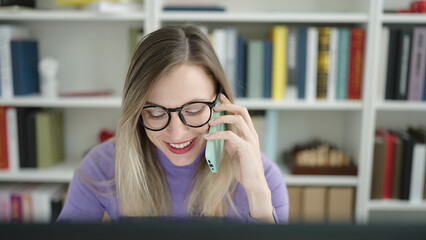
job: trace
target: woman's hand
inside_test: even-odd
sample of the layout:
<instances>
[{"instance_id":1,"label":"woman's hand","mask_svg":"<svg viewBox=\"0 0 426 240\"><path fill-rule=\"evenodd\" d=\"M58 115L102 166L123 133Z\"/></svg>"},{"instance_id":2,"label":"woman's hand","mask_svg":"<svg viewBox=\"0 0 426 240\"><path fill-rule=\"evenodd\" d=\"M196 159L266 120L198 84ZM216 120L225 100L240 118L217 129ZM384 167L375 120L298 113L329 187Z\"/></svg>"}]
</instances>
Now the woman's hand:
<instances>
[{"instance_id":1,"label":"woman's hand","mask_svg":"<svg viewBox=\"0 0 426 240\"><path fill-rule=\"evenodd\" d=\"M252 217L258 220L270 222L271 218L273 222L272 210L271 193L266 180L262 162L258 135L255 129L247 109L244 107L233 104L222 94L220 94L221 104L214 108L215 111L226 111L228 115L223 115L218 117L209 123L210 126L215 126L221 123L231 124L235 126L238 131L238 135L231 131L221 131L212 133L204 138L207 140L224 139L224 150L232 157L232 168L237 180L242 184L247 194L250 207L250 213Z\"/></svg>"}]
</instances>

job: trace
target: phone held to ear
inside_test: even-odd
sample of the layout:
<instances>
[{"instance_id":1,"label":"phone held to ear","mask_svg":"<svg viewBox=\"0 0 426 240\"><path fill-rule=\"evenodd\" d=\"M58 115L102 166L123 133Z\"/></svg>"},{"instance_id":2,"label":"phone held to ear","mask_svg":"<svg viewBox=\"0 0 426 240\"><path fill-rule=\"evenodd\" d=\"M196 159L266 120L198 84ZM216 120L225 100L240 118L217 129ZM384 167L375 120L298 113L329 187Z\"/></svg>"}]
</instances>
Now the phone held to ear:
<instances>
[{"instance_id":1,"label":"phone held to ear","mask_svg":"<svg viewBox=\"0 0 426 240\"><path fill-rule=\"evenodd\" d=\"M223 139L218 139L214 140L208 140L207 143L206 147L205 156L207 163L213 173L217 173L219 170L222 156L224 141ZM226 124L222 123L215 126L210 126L209 133L210 134L216 131L225 131L225 125ZM224 112L217 112L213 111L213 113L212 120L216 119L215 118L224 114ZM216 104L217 107L220 103L220 101L218 97Z\"/></svg>"}]
</instances>

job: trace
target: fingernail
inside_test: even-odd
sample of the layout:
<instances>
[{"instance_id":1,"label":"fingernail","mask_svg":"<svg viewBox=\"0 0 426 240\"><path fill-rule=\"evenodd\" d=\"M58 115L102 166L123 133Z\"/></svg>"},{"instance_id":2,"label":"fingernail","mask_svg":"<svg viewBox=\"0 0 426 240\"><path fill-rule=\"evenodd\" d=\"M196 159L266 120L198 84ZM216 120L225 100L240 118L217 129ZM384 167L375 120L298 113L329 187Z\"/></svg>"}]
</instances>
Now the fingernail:
<instances>
[{"instance_id":1,"label":"fingernail","mask_svg":"<svg viewBox=\"0 0 426 240\"><path fill-rule=\"evenodd\" d=\"M219 94L222 95L220 96L226 99L228 98L223 94L223 93Z\"/></svg>"},{"instance_id":2,"label":"fingernail","mask_svg":"<svg viewBox=\"0 0 426 240\"><path fill-rule=\"evenodd\" d=\"M209 136L211 134L209 133L205 134L202 136L205 138Z\"/></svg>"}]
</instances>

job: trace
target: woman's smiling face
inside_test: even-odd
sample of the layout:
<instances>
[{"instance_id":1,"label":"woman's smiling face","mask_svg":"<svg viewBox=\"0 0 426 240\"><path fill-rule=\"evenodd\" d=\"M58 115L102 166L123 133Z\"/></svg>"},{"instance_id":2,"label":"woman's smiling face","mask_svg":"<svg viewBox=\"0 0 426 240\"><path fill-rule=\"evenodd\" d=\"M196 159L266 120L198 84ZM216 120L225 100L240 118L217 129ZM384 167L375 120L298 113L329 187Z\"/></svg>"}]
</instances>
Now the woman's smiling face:
<instances>
[{"instance_id":1,"label":"woman's smiling face","mask_svg":"<svg viewBox=\"0 0 426 240\"><path fill-rule=\"evenodd\" d=\"M214 100L217 94L214 81L201 67L189 64L182 64L174 68L171 72L159 79L149 96L145 106L149 106L153 105L168 108L178 108L189 102L199 101L210 102ZM207 133L209 128L208 124L198 128L189 127L182 122L177 112L172 112L170 121L167 127L159 131L153 131L145 129L148 137L168 158L175 166L183 166L191 164L205 147L206 141L202 136Z\"/></svg>"}]
</instances>

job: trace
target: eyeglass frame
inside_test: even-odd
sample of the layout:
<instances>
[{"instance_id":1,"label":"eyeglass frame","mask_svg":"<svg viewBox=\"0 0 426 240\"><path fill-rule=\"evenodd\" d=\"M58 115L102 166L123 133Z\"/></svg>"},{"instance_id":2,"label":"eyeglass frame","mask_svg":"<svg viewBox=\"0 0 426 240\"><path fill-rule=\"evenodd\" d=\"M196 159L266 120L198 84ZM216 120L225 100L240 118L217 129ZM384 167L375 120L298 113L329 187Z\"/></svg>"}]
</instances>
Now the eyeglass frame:
<instances>
[{"instance_id":1,"label":"eyeglass frame","mask_svg":"<svg viewBox=\"0 0 426 240\"><path fill-rule=\"evenodd\" d=\"M142 108L142 110L148 108L159 108L163 110L167 113L168 117L168 120L164 127L160 129L154 129L147 127L143 122L143 118L141 113L140 120L144 128L153 131L160 131L166 128L169 124L171 120L171 113L174 112L178 112L179 117L182 122L186 125L193 128L198 128L204 126L211 120L213 107L215 107L216 103L217 100L221 92L220 88L215 98L212 102L202 101L197 101L189 102L177 108L167 108L160 106L146 106ZM187 123L181 112L183 108L187 106L196 103L202 103L207 105L210 109L210 115L208 120L203 124L198 126L194 126Z\"/></svg>"}]
</instances>

